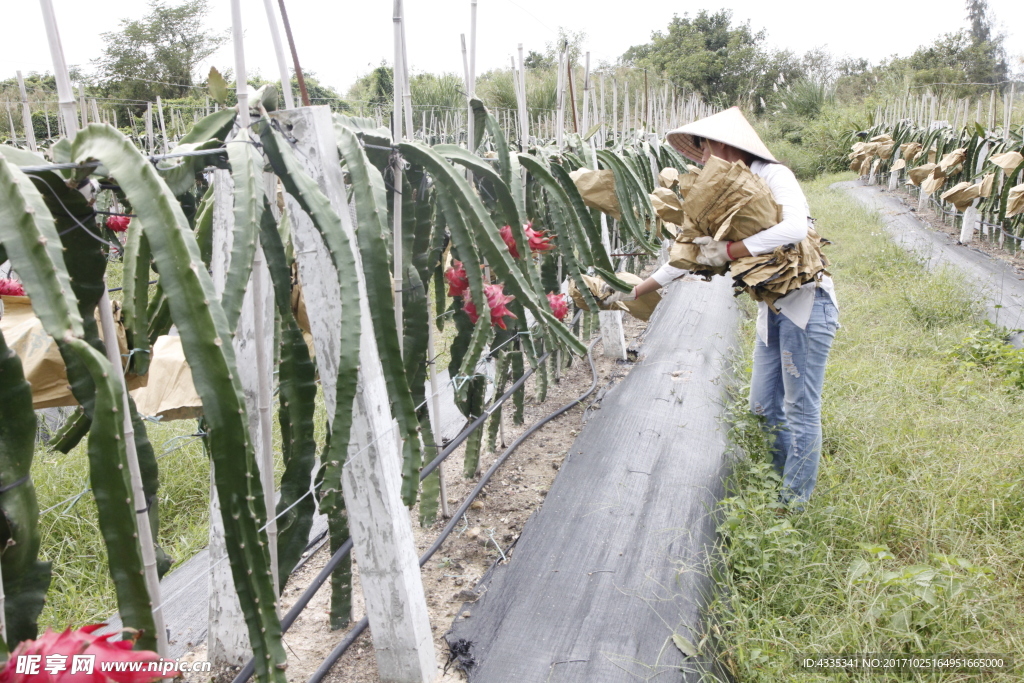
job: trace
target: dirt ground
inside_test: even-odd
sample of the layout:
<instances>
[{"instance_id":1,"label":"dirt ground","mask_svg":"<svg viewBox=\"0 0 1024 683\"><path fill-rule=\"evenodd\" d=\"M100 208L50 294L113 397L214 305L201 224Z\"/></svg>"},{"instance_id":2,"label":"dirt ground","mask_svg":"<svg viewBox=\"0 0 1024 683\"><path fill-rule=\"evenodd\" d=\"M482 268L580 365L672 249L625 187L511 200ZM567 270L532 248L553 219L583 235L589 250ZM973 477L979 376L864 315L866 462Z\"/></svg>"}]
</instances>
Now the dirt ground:
<instances>
[{"instance_id":1,"label":"dirt ground","mask_svg":"<svg viewBox=\"0 0 1024 683\"><path fill-rule=\"evenodd\" d=\"M423 568L422 576L440 671L445 668L449 651L444 636L455 619L463 618L463 605L478 598L475 588L482 577L495 563L507 562L514 553L514 546L528 518L541 506L565 456L588 416L600 408L600 401L608 387L626 376L632 363L605 358L600 340L592 351L598 375L598 387L581 405L576 406L535 433L508 458L471 506L460 524ZM329 623L329 581L318 593L284 637L289 660L287 676L289 683L304 683L351 627L332 632ZM523 425L513 425L511 403L503 415L504 444L509 444L531 425L584 393L594 380L588 360L574 357L570 366L562 370L559 382L550 381L545 402L537 403L535 377L528 379ZM374 683L379 681L369 629L354 643L324 680L330 683ZM463 448L459 449L443 463L450 509L453 513L478 482L481 475L469 480L463 477ZM314 551L314 556L291 577L282 597L282 614L288 610L330 558L327 546ZM425 552L449 520L440 518L429 529L413 524L418 554ZM627 345L635 342L648 324L624 314L623 319ZM353 625L365 615L355 566ZM486 472L504 449L499 437L497 453L481 452L479 472ZM438 682L464 681L464 675L451 666ZM205 645L182 659L202 661L206 659ZM196 674L185 678L190 683L208 682L210 675ZM214 672L214 679L230 679L234 672ZM418 510L412 510L412 519L417 519Z\"/></svg>"},{"instance_id":2,"label":"dirt ground","mask_svg":"<svg viewBox=\"0 0 1024 683\"><path fill-rule=\"evenodd\" d=\"M977 231L968 247L980 251L1009 264L1022 276L1024 276L1024 251L1018 248L1015 253L1009 250L1015 240L1004 237L1001 244L1001 234L993 228L984 228L988 234ZM891 194L900 199L921 220L934 230L948 234L953 241L959 243L961 224L951 216L943 216L931 203L925 211L917 212L918 198L903 187Z\"/></svg>"}]
</instances>

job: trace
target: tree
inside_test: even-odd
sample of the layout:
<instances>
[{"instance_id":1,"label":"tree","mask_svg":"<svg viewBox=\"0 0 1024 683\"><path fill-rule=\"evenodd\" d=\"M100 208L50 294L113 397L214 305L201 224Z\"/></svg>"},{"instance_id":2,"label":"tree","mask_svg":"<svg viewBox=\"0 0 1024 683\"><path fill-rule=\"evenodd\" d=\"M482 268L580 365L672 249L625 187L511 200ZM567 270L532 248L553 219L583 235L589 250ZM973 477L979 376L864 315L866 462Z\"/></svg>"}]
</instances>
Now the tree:
<instances>
[{"instance_id":1,"label":"tree","mask_svg":"<svg viewBox=\"0 0 1024 683\"><path fill-rule=\"evenodd\" d=\"M350 102L356 105L361 111L368 110L379 110L388 114L393 108L394 91L393 68L383 61L380 65L367 74L359 78L350 88L346 96Z\"/></svg>"},{"instance_id":2,"label":"tree","mask_svg":"<svg viewBox=\"0 0 1024 683\"><path fill-rule=\"evenodd\" d=\"M524 60L524 69L545 69L553 66L553 62L543 54L531 50Z\"/></svg>"},{"instance_id":3,"label":"tree","mask_svg":"<svg viewBox=\"0 0 1024 683\"><path fill-rule=\"evenodd\" d=\"M701 9L691 20L688 14L674 16L666 32L655 32L650 43L630 47L620 59L624 64L648 68L665 75L678 86L696 91L707 100L725 106L743 102L758 110L762 99L770 100L779 83L795 80L802 75L799 61L789 52L770 52L762 48L765 31L753 31L749 23L733 24L731 11L723 9L713 14Z\"/></svg>"},{"instance_id":4,"label":"tree","mask_svg":"<svg viewBox=\"0 0 1024 683\"><path fill-rule=\"evenodd\" d=\"M149 0L150 13L139 20L121 20L119 30L100 34L105 42L103 55L94 61L102 89L107 97L144 102L153 100L158 96L165 98L178 98L188 96L195 87L198 66L228 40L227 33L210 33L202 24L208 9L208 0L188 0L176 6L168 6L164 0Z\"/></svg>"},{"instance_id":5,"label":"tree","mask_svg":"<svg viewBox=\"0 0 1024 683\"><path fill-rule=\"evenodd\" d=\"M967 0L966 4L971 46L971 54L966 66L968 80L977 83L1000 83L1007 79L1009 69L1007 57L1004 46L1004 36L1000 34L993 37L987 0Z\"/></svg>"}]
</instances>

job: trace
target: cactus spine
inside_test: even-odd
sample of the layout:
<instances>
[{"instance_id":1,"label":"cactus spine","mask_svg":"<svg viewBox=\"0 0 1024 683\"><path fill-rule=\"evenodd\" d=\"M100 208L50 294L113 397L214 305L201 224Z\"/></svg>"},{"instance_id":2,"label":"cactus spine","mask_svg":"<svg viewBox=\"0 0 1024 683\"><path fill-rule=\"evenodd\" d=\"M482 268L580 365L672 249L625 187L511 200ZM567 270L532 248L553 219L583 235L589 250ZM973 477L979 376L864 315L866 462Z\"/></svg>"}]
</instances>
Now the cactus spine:
<instances>
[{"instance_id":1,"label":"cactus spine","mask_svg":"<svg viewBox=\"0 0 1024 683\"><path fill-rule=\"evenodd\" d=\"M73 147L74 159L96 158L103 162L118 182L140 218L152 250L173 321L178 328L197 392L203 401L210 453L213 461L233 578L247 625L260 681L284 683L285 654L281 641L280 625L274 606L276 595L271 577L265 534L261 532L264 511L262 490L258 478L251 475L256 469L253 447L249 442L245 404L239 382L233 373L234 355L230 342L231 332L185 215L166 184L130 142L108 125L91 124L77 135Z\"/></svg>"}]
</instances>

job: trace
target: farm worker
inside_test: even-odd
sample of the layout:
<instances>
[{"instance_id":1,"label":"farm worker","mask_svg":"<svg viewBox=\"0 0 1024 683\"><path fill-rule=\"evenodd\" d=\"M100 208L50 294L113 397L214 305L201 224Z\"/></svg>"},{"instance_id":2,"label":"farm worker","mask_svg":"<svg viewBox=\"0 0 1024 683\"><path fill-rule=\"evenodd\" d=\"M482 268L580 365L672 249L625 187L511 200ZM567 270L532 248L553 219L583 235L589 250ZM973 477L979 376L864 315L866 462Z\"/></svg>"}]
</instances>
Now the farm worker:
<instances>
[{"instance_id":1,"label":"farm worker","mask_svg":"<svg viewBox=\"0 0 1024 683\"><path fill-rule=\"evenodd\" d=\"M773 464L784 481L780 500L798 509L809 499L817 479L821 446L821 397L828 352L839 324L837 303L832 278L825 274L776 300L776 314L764 302L759 302L750 395L750 410L766 419L768 428L774 433ZM764 179L783 212L783 221L741 241L727 242L705 237L694 240L702 242L698 262L718 267L743 256L766 254L783 245L798 243L807 236L810 223L808 202L792 171L777 161L738 108L734 107L668 133L668 141L687 158L704 165L712 155L730 162L744 161L753 173ZM666 264L628 293L616 293L610 301L634 298L659 288L687 272Z\"/></svg>"}]
</instances>

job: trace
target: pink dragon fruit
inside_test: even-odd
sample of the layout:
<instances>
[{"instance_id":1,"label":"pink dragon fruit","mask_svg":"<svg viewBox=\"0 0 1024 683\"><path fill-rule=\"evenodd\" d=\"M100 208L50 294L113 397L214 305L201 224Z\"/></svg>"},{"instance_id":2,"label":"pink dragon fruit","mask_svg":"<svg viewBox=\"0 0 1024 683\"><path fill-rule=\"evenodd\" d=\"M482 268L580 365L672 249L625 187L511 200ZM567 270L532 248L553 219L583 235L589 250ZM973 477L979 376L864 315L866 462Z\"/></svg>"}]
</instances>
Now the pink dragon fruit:
<instances>
[{"instance_id":1,"label":"pink dragon fruit","mask_svg":"<svg viewBox=\"0 0 1024 683\"><path fill-rule=\"evenodd\" d=\"M457 260L452 260L452 266L445 271L444 276L449 286L448 296L459 296L464 296L469 285L468 276L463 263Z\"/></svg>"},{"instance_id":2,"label":"pink dragon fruit","mask_svg":"<svg viewBox=\"0 0 1024 683\"><path fill-rule=\"evenodd\" d=\"M561 321L565 319L569 313L569 309L564 295L553 293L555 292L551 292L546 295L551 309L556 318Z\"/></svg>"},{"instance_id":3,"label":"pink dragon fruit","mask_svg":"<svg viewBox=\"0 0 1024 683\"><path fill-rule=\"evenodd\" d=\"M0 278L0 295L13 296L24 296L25 292L21 282L17 280L8 278Z\"/></svg>"},{"instance_id":4,"label":"pink dragon fruit","mask_svg":"<svg viewBox=\"0 0 1024 683\"><path fill-rule=\"evenodd\" d=\"M507 329L503 317L518 318L507 309L506 304L516 298L511 295L504 295L502 284L485 285L485 293L490 311L491 326L497 326L502 329ZM471 301L465 301L463 309L475 325L479 317L475 304Z\"/></svg>"},{"instance_id":5,"label":"pink dragon fruit","mask_svg":"<svg viewBox=\"0 0 1024 683\"><path fill-rule=\"evenodd\" d=\"M543 231L533 231L532 222L524 225L524 229L528 238L529 245L531 252L541 252L554 249L555 247L547 233Z\"/></svg>"},{"instance_id":6,"label":"pink dragon fruit","mask_svg":"<svg viewBox=\"0 0 1024 683\"><path fill-rule=\"evenodd\" d=\"M520 258L515 240L512 234L512 230L509 225L505 225L500 230L500 234L508 249L512 257L517 259Z\"/></svg>"},{"instance_id":7,"label":"pink dragon fruit","mask_svg":"<svg viewBox=\"0 0 1024 683\"><path fill-rule=\"evenodd\" d=\"M106 222L106 227L115 232L124 232L128 229L131 219L129 216L117 215L112 215L107 217Z\"/></svg>"},{"instance_id":8,"label":"pink dragon fruit","mask_svg":"<svg viewBox=\"0 0 1024 683\"><path fill-rule=\"evenodd\" d=\"M167 676L166 672L148 670L149 664L142 664L136 672L128 666L123 666L123 671L104 664L113 662L138 663L158 662L163 661L155 651L132 651L133 640L110 641L115 634L101 636L92 634L103 624L93 624L74 631L70 629L57 633L49 629L39 639L22 641L11 654L0 674L0 683L151 683Z\"/></svg>"}]
</instances>

